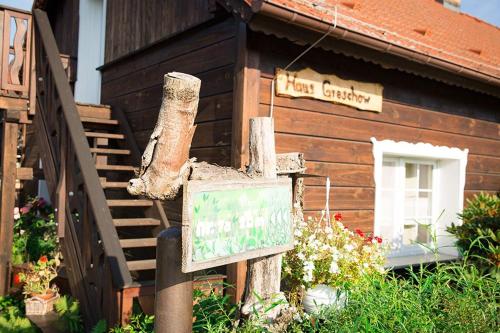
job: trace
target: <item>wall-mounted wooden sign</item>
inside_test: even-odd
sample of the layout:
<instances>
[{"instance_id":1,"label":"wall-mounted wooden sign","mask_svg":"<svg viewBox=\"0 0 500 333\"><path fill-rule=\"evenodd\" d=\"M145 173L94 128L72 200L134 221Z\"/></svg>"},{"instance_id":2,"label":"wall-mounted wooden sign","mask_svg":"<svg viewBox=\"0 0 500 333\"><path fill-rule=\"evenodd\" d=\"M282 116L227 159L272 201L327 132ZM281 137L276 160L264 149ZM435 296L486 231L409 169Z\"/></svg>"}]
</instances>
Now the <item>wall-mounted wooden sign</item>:
<instances>
[{"instance_id":1,"label":"wall-mounted wooden sign","mask_svg":"<svg viewBox=\"0 0 500 333\"><path fill-rule=\"evenodd\" d=\"M293 248L292 191L291 178L282 178L277 180L268 180L200 181L190 181L184 186L183 207L183 224L182 229L183 251L182 272L190 272L283 252Z\"/></svg>"},{"instance_id":2,"label":"wall-mounted wooden sign","mask_svg":"<svg viewBox=\"0 0 500 333\"><path fill-rule=\"evenodd\" d=\"M323 75L309 68L297 72L287 71L281 69L277 69L276 74L277 79L276 88L276 94L279 96L304 97L327 101L351 106L361 110L381 112L382 108L382 96L383 86L379 84L354 81L341 79L334 75Z\"/></svg>"}]
</instances>

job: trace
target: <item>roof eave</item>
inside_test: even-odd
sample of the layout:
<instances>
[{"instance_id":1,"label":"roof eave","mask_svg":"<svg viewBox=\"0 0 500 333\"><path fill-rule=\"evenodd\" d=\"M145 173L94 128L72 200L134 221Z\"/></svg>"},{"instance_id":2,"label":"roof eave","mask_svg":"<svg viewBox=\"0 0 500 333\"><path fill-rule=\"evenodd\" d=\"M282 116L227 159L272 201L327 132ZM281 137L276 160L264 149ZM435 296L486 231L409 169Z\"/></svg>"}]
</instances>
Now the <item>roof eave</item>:
<instances>
[{"instance_id":1,"label":"roof eave","mask_svg":"<svg viewBox=\"0 0 500 333\"><path fill-rule=\"evenodd\" d=\"M490 86L500 87L500 77L495 76L469 68L413 50L385 41L350 30L338 24L332 31L333 24L330 22L326 22L267 2L262 2L257 11L253 8L254 15L243 17L245 21L249 22L254 18L255 14L267 16L308 30L323 33L330 30L330 36L335 38L344 40L385 53L390 54L407 59L411 61L437 68L456 75L477 81ZM492 94L492 90L485 92ZM499 96L498 92L492 95Z\"/></svg>"}]
</instances>

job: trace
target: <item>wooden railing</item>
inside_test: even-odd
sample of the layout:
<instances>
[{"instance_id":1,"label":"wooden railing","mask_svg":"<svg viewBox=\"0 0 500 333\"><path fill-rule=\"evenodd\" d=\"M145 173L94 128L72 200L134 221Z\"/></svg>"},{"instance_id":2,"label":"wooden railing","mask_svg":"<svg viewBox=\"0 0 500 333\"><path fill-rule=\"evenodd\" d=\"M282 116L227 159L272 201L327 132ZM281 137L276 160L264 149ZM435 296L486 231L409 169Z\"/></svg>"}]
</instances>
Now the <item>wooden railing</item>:
<instances>
[{"instance_id":1,"label":"wooden railing","mask_svg":"<svg viewBox=\"0 0 500 333\"><path fill-rule=\"evenodd\" d=\"M34 121L39 142L45 178L57 208L57 218L62 241L64 258L67 268L69 281L72 292L80 301L88 323L94 323L102 317L111 306L116 300L112 291L132 285L132 279L126 263L99 178L97 172L71 90L46 13L36 8L33 12L35 23L37 94L37 110Z\"/></svg>"},{"instance_id":2,"label":"wooden railing","mask_svg":"<svg viewBox=\"0 0 500 333\"><path fill-rule=\"evenodd\" d=\"M1 48L0 69L0 89L2 95L14 95L20 97L29 97L31 70L31 62L32 22L32 18L29 13L23 12L17 10L0 7L0 42Z\"/></svg>"}]
</instances>

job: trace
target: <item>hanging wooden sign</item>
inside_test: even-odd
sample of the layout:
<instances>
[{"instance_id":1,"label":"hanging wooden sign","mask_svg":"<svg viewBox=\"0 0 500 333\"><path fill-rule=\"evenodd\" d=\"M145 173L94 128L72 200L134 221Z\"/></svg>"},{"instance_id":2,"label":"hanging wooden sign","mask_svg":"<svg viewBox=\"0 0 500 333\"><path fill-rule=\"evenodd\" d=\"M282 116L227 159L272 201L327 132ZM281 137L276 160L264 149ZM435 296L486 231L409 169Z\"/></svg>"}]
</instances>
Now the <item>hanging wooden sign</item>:
<instances>
[{"instance_id":1,"label":"hanging wooden sign","mask_svg":"<svg viewBox=\"0 0 500 333\"><path fill-rule=\"evenodd\" d=\"M190 181L184 186L183 207L182 245L183 251L182 272L190 272L283 252L293 248L292 191L291 178L285 178L276 180L269 180L261 179L257 180L211 181Z\"/></svg>"},{"instance_id":2,"label":"hanging wooden sign","mask_svg":"<svg viewBox=\"0 0 500 333\"><path fill-rule=\"evenodd\" d=\"M375 83L368 83L341 79L334 75L327 75L321 74L309 68L297 72L287 71L278 68L276 71L276 94L279 96L304 97L327 101L351 106L361 110L365 110L378 112L382 112L382 96L383 86Z\"/></svg>"}]
</instances>

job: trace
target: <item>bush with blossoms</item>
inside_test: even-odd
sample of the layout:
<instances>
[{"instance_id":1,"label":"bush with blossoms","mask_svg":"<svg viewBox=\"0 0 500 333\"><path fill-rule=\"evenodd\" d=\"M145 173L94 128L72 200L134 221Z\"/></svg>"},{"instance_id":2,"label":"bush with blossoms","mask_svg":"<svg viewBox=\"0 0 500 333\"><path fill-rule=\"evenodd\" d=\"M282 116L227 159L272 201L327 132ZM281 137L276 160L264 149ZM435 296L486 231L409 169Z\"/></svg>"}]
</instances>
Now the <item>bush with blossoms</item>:
<instances>
[{"instance_id":1,"label":"bush with blossoms","mask_svg":"<svg viewBox=\"0 0 500 333\"><path fill-rule=\"evenodd\" d=\"M283 280L285 287L291 294L300 295L306 290L319 284L323 284L333 287L345 288L362 280L363 275L370 274L384 274L384 268L386 247L381 238L376 236L368 235L357 229L353 232L347 229L342 223L342 216L338 213L331 220L323 216L319 218L310 218L306 221L300 221L295 230L295 247L285 255L283 262Z\"/></svg>"}]
</instances>

